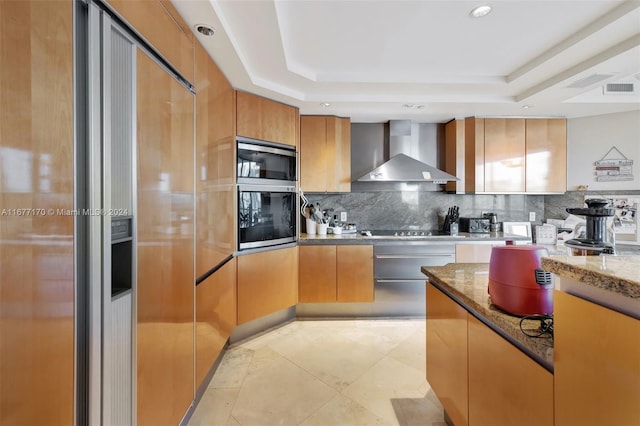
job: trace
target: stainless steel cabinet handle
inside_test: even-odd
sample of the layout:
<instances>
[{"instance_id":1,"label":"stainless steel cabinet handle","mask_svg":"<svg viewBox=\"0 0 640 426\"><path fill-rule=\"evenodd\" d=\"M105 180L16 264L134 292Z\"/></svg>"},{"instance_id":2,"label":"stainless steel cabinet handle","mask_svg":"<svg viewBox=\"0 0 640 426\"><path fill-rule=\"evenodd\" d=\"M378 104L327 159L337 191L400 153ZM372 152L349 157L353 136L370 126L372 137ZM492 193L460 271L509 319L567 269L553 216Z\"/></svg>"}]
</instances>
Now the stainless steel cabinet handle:
<instances>
[{"instance_id":1,"label":"stainless steel cabinet handle","mask_svg":"<svg viewBox=\"0 0 640 426\"><path fill-rule=\"evenodd\" d=\"M427 280L426 275L424 280L414 279L377 279L374 281L381 283L395 283L393 282L400 283L409 283L424 284Z\"/></svg>"}]
</instances>

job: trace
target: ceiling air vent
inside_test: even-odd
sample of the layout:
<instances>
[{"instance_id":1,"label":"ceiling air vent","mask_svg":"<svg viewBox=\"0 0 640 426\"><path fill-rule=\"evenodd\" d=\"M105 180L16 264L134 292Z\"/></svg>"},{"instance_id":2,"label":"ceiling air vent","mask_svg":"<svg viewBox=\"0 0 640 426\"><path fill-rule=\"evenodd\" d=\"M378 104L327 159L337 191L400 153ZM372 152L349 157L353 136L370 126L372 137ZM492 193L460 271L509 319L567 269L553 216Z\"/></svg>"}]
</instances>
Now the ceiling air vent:
<instances>
[{"instance_id":1,"label":"ceiling air vent","mask_svg":"<svg viewBox=\"0 0 640 426\"><path fill-rule=\"evenodd\" d=\"M614 74L594 74L589 76L588 76L576 81L566 87L570 88L585 88L601 81L609 78L614 76Z\"/></svg>"},{"instance_id":2,"label":"ceiling air vent","mask_svg":"<svg viewBox=\"0 0 640 426\"><path fill-rule=\"evenodd\" d=\"M634 83L611 83L607 84L603 87L604 91L604 94L630 94L635 92Z\"/></svg>"}]
</instances>

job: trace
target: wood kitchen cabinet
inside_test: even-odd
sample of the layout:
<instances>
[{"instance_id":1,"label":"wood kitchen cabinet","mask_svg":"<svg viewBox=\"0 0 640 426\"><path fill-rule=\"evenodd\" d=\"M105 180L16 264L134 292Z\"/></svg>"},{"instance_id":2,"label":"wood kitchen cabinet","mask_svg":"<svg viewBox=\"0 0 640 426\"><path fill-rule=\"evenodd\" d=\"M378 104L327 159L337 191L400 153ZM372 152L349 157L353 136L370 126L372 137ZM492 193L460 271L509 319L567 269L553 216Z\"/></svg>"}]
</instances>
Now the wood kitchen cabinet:
<instances>
[{"instance_id":1,"label":"wood kitchen cabinet","mask_svg":"<svg viewBox=\"0 0 640 426\"><path fill-rule=\"evenodd\" d=\"M469 117L465 119L464 132L464 192L471 193L557 193L566 191L566 119L485 118ZM458 144L461 132L451 127L446 136L449 145ZM458 151L452 148L445 151L446 160L450 165L457 161ZM461 192L458 187L449 186L448 190Z\"/></svg>"},{"instance_id":2,"label":"wood kitchen cabinet","mask_svg":"<svg viewBox=\"0 0 640 426\"><path fill-rule=\"evenodd\" d=\"M485 192L525 192L525 120L516 118L484 118L484 164Z\"/></svg>"},{"instance_id":3,"label":"wood kitchen cabinet","mask_svg":"<svg viewBox=\"0 0 640 426\"><path fill-rule=\"evenodd\" d=\"M274 250L239 256L237 263L237 310L238 324L242 324L247 322L292 306L296 304L298 299L298 246L284 249Z\"/></svg>"},{"instance_id":4,"label":"wood kitchen cabinet","mask_svg":"<svg viewBox=\"0 0 640 426\"><path fill-rule=\"evenodd\" d=\"M307 192L349 192L351 187L350 152L351 137L350 128L350 119L331 116L301 116L300 121L300 187Z\"/></svg>"},{"instance_id":5,"label":"wood kitchen cabinet","mask_svg":"<svg viewBox=\"0 0 640 426\"><path fill-rule=\"evenodd\" d=\"M491 425L552 426L554 422L554 375L545 369L473 316L468 315L468 383L469 425ZM609 408L606 413L610 414ZM571 423L575 425L582 423Z\"/></svg>"},{"instance_id":6,"label":"wood kitchen cabinet","mask_svg":"<svg viewBox=\"0 0 640 426\"><path fill-rule=\"evenodd\" d=\"M72 425L77 419L74 393L79 392L73 371L79 367L75 360L75 329L84 317L75 317L81 299L76 298L74 278L82 285L88 284L75 274L77 258L74 252L74 223L79 217L57 214L30 214L18 215L9 213L0 217L0 425ZM1 210L42 211L62 209L69 211L79 207L74 201L75 180L78 175L74 144L74 2L70 0L51 2L21 1L0 1L0 193Z\"/></svg>"},{"instance_id":7,"label":"wood kitchen cabinet","mask_svg":"<svg viewBox=\"0 0 640 426\"><path fill-rule=\"evenodd\" d=\"M445 184L445 191L450 192L461 193L465 193L465 120L458 119L451 121L445 125L445 171L459 178L459 181L450 181Z\"/></svg>"},{"instance_id":8,"label":"wood kitchen cabinet","mask_svg":"<svg viewBox=\"0 0 640 426\"><path fill-rule=\"evenodd\" d=\"M639 320L588 301L559 291L554 291L554 364L555 386L555 422L556 426L589 425L640 425L640 326Z\"/></svg>"},{"instance_id":9,"label":"wood kitchen cabinet","mask_svg":"<svg viewBox=\"0 0 640 426\"><path fill-rule=\"evenodd\" d=\"M567 132L565 119L526 119L526 175L525 188L526 192L539 193L565 193L567 188Z\"/></svg>"},{"instance_id":10,"label":"wood kitchen cabinet","mask_svg":"<svg viewBox=\"0 0 640 426\"><path fill-rule=\"evenodd\" d=\"M475 317L443 292L431 284L427 284L426 309L426 329L427 379L454 424L478 426L489 425L513 425L550 426L554 424L554 379L553 375L520 350Z\"/></svg>"},{"instance_id":11,"label":"wood kitchen cabinet","mask_svg":"<svg viewBox=\"0 0 640 426\"><path fill-rule=\"evenodd\" d=\"M372 302L374 298L373 277L373 245L304 245L299 247L300 252L299 281L299 303L352 302Z\"/></svg>"},{"instance_id":12,"label":"wood kitchen cabinet","mask_svg":"<svg viewBox=\"0 0 640 426\"><path fill-rule=\"evenodd\" d=\"M237 318L236 283L237 276L236 271L236 258L233 258L209 277L196 286L196 306L195 311L196 323L195 327L196 343L196 390L200 387L208 373L223 349L236 324Z\"/></svg>"},{"instance_id":13,"label":"wood kitchen cabinet","mask_svg":"<svg viewBox=\"0 0 640 426\"><path fill-rule=\"evenodd\" d=\"M140 0L136 1L126 0L108 0L109 5L119 14L174 66L188 81L193 82L194 78L194 48L193 36L189 29L171 3L166 0Z\"/></svg>"},{"instance_id":14,"label":"wood kitchen cabinet","mask_svg":"<svg viewBox=\"0 0 640 426\"><path fill-rule=\"evenodd\" d=\"M196 130L196 226L198 230L196 237L196 277L200 277L236 250L235 187L235 91L201 45L196 42L195 51Z\"/></svg>"},{"instance_id":15,"label":"wood kitchen cabinet","mask_svg":"<svg viewBox=\"0 0 640 426\"><path fill-rule=\"evenodd\" d=\"M374 302L373 271L373 245L337 245L337 302Z\"/></svg>"},{"instance_id":16,"label":"wood kitchen cabinet","mask_svg":"<svg viewBox=\"0 0 640 426\"><path fill-rule=\"evenodd\" d=\"M448 415L456 426L464 426L469 424L468 407L467 337L467 311L431 284L427 284L426 300L427 347L426 348L427 380L439 399Z\"/></svg>"},{"instance_id":17,"label":"wood kitchen cabinet","mask_svg":"<svg viewBox=\"0 0 640 426\"><path fill-rule=\"evenodd\" d=\"M178 424L193 401L194 389L194 181L194 95L139 48L136 59L137 117L137 195L138 217L144 219L137 222L137 248L137 424L142 425Z\"/></svg>"},{"instance_id":18,"label":"wood kitchen cabinet","mask_svg":"<svg viewBox=\"0 0 640 426\"><path fill-rule=\"evenodd\" d=\"M245 92L237 91L236 98L236 115L237 135L267 141L280 143L297 147L300 134L300 118L298 108Z\"/></svg>"}]
</instances>

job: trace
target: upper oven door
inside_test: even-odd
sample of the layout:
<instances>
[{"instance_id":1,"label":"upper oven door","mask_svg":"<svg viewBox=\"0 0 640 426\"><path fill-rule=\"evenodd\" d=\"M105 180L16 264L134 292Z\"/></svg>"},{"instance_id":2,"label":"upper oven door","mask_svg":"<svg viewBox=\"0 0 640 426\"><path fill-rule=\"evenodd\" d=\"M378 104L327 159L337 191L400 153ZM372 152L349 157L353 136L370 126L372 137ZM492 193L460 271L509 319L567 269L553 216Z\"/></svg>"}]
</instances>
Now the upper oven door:
<instances>
[{"instance_id":1,"label":"upper oven door","mask_svg":"<svg viewBox=\"0 0 640 426\"><path fill-rule=\"evenodd\" d=\"M276 187L264 185L238 185L238 244L240 250L288 243L296 241L296 196L295 187Z\"/></svg>"},{"instance_id":2,"label":"upper oven door","mask_svg":"<svg viewBox=\"0 0 640 426\"><path fill-rule=\"evenodd\" d=\"M294 148L284 145L254 140L247 138L237 137L237 184L295 185L296 177L296 153Z\"/></svg>"}]
</instances>

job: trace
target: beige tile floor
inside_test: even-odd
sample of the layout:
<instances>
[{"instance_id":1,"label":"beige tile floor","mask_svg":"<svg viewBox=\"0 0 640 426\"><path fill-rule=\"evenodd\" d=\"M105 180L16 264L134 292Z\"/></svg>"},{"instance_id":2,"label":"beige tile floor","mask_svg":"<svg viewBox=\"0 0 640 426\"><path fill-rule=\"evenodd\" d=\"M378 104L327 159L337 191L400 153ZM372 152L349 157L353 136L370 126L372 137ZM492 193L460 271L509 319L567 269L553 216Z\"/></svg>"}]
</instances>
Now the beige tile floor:
<instances>
[{"instance_id":1,"label":"beige tile floor","mask_svg":"<svg viewBox=\"0 0 640 426\"><path fill-rule=\"evenodd\" d=\"M366 426L370 425L445 426L442 408L425 379L425 321L417 319L405 320L358 320L296 321L249 340L233 345L226 353L190 421L189 426L275 426Z\"/></svg>"}]
</instances>

